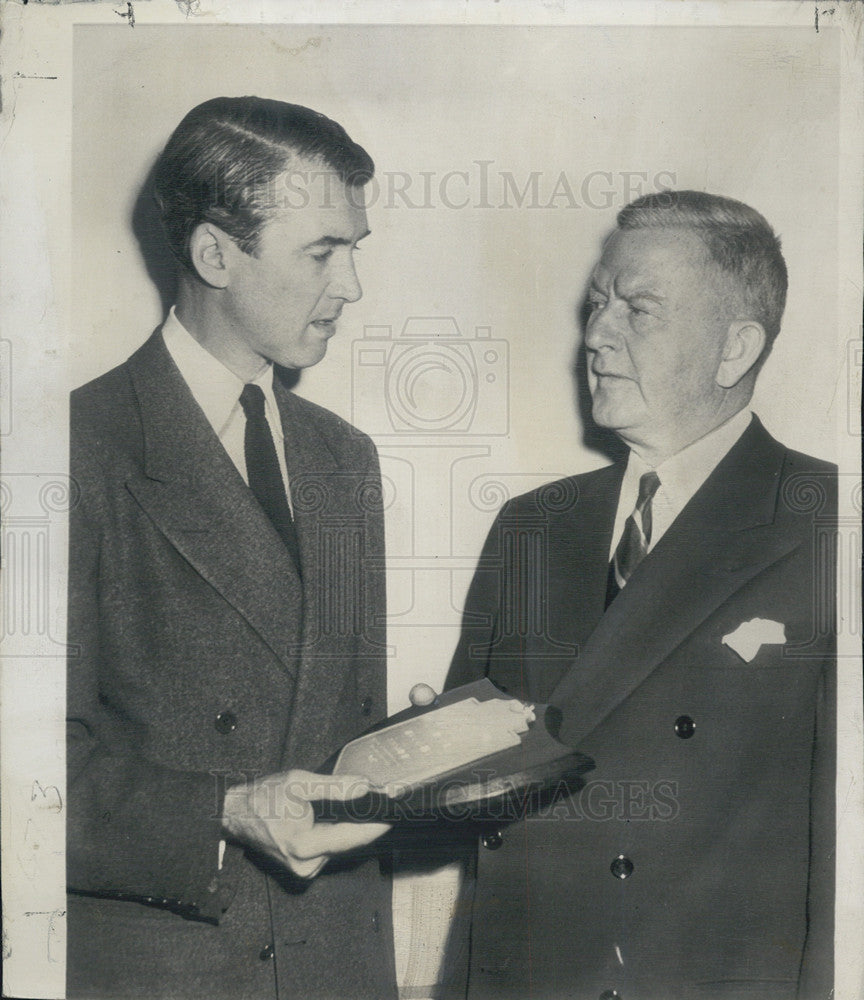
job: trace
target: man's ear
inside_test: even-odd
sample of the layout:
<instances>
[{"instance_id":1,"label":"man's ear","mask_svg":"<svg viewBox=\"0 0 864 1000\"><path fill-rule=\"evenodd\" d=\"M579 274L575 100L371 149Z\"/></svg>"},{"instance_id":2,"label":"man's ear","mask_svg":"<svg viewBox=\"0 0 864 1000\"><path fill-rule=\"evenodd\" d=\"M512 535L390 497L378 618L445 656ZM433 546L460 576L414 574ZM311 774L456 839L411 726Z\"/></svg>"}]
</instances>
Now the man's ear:
<instances>
[{"instance_id":1,"label":"man's ear","mask_svg":"<svg viewBox=\"0 0 864 1000\"><path fill-rule=\"evenodd\" d=\"M761 355L766 344L766 334L761 324L752 320L744 320L731 323L727 331L721 358L715 378L718 385L727 389L733 388L751 371Z\"/></svg>"},{"instance_id":2,"label":"man's ear","mask_svg":"<svg viewBox=\"0 0 864 1000\"><path fill-rule=\"evenodd\" d=\"M229 280L229 266L232 253L237 249L228 235L216 225L207 222L197 225L190 236L189 251L192 264L199 277L208 285L215 288L225 288Z\"/></svg>"}]
</instances>

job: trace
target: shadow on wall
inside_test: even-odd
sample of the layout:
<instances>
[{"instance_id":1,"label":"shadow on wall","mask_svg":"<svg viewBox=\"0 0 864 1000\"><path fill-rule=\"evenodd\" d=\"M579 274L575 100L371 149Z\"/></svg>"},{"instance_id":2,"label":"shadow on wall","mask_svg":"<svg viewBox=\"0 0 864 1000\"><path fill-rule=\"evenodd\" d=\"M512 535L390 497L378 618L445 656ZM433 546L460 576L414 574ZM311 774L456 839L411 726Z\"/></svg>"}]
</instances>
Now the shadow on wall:
<instances>
[{"instance_id":1,"label":"shadow on wall","mask_svg":"<svg viewBox=\"0 0 864 1000\"><path fill-rule=\"evenodd\" d=\"M152 186L156 165L155 160L140 190L132 212L131 224L148 274L159 292L163 315L167 315L168 311L175 301L177 280L176 276L177 262L165 239L157 207L152 192Z\"/></svg>"}]
</instances>

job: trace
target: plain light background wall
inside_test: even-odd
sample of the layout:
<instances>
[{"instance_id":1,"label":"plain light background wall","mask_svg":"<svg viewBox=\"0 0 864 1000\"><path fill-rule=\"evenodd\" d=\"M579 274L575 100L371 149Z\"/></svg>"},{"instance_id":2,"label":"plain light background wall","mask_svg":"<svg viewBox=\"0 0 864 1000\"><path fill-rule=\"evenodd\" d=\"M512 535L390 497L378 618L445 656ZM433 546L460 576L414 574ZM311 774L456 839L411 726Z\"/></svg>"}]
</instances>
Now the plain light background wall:
<instances>
[{"instance_id":1,"label":"plain light background wall","mask_svg":"<svg viewBox=\"0 0 864 1000\"><path fill-rule=\"evenodd\" d=\"M457 635L461 603L485 534L502 500L553 478L597 467L607 459L584 443L572 371L579 336L578 309L588 276L619 208L639 194L664 187L698 188L738 198L759 209L782 236L791 281L784 328L759 382L754 406L771 432L793 447L834 460L838 408L847 405L838 367L837 270L838 40L836 34L793 29L571 27L563 28L339 26L119 26L76 27L74 38L72 201L73 293L72 384L78 385L124 360L162 319L162 301L144 265L131 220L139 190L159 150L186 111L209 97L250 93L305 104L337 119L374 158L378 173L368 211L372 231L357 259L365 297L346 309L324 362L302 374L297 390L371 432L381 451L387 498L392 709L403 707L411 683L443 680Z\"/></svg>"},{"instance_id":2,"label":"plain light background wall","mask_svg":"<svg viewBox=\"0 0 864 1000\"><path fill-rule=\"evenodd\" d=\"M798 448L858 465L861 362L861 31L857 7L772 2L619 4L601 0L430 0L420 5L391 0L157 0L134 4L138 23L131 31L119 3L13 3L3 5L0 204L3 227L0 275L0 428L3 482L4 600L2 687L4 981L15 996L63 995L65 811L39 789L65 795L63 754L65 586L66 392L128 356L159 321L162 311L129 223L135 192L163 141L191 105L217 94L257 93L309 104L343 122L397 188L406 175L414 204L428 174L434 208L412 209L381 194L369 213L374 231L360 258L366 298L348 309L325 363L304 374L298 390L366 426L380 443L389 490L391 702L400 707L413 680L443 677L457 632L459 607L486 528L505 494L602 463L604 457L584 447L569 372L578 333L574 308L617 208L656 179L742 198L762 211L783 236L792 285L783 333L761 379L755 405L771 431ZM837 999L861 997L862 852L861 846L860 511L847 489L841 542L851 573L841 608L840 833L839 846ZM453 893L403 879L394 894L405 984L431 983ZM467 339L481 326L507 350L503 396L501 353L490 362L469 342L456 369L454 344L400 346L398 336L407 317L451 317ZM447 432L419 437L388 425L387 401L429 416L473 397L483 405L469 437ZM391 326L397 341L378 363L357 368L365 327ZM451 171L468 171L473 208L447 209L438 186ZM520 207L497 208L505 175L521 189L536 176L539 194ZM423 27L275 26L288 20L426 22ZM479 208L477 162L488 161L491 208ZM580 207L568 208L566 192L544 210L563 171ZM414 329L448 339L453 324L439 320ZM478 28L467 23L509 21L519 28ZM455 200L463 191L455 175L448 189Z\"/></svg>"}]
</instances>

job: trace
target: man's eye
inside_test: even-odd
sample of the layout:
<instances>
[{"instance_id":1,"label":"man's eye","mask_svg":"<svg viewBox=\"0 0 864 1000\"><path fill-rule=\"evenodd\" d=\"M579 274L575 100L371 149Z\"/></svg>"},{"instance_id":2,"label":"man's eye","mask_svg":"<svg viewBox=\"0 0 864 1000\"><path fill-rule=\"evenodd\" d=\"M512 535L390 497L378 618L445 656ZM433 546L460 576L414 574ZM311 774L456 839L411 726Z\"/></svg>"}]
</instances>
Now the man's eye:
<instances>
[{"instance_id":1,"label":"man's eye","mask_svg":"<svg viewBox=\"0 0 864 1000\"><path fill-rule=\"evenodd\" d=\"M589 308L592 312L600 308L605 304L605 300L599 297L595 296L589 296L587 302Z\"/></svg>"},{"instance_id":2,"label":"man's eye","mask_svg":"<svg viewBox=\"0 0 864 1000\"><path fill-rule=\"evenodd\" d=\"M319 262L323 262L327 260L332 256L333 251L332 247L325 250L317 253L311 254L313 260Z\"/></svg>"}]
</instances>

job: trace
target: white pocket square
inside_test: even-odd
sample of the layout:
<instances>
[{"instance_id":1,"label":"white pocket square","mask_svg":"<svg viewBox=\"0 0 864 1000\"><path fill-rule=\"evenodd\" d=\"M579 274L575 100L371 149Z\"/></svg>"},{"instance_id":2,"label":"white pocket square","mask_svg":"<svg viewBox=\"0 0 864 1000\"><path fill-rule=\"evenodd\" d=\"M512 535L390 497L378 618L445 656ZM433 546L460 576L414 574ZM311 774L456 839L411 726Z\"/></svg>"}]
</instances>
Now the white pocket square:
<instances>
[{"instance_id":1,"label":"white pocket square","mask_svg":"<svg viewBox=\"0 0 864 1000\"><path fill-rule=\"evenodd\" d=\"M735 631L722 637L722 641L735 651L747 663L752 661L763 644L782 644L786 642L785 627L782 623L767 619L755 618L741 623Z\"/></svg>"}]
</instances>

